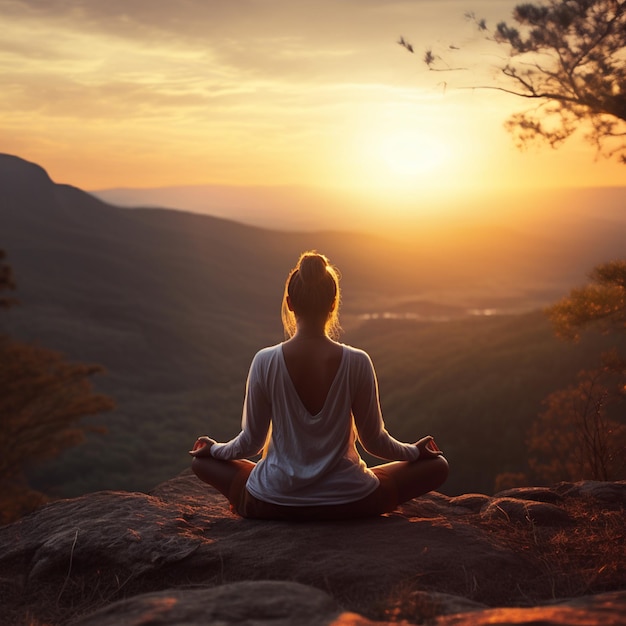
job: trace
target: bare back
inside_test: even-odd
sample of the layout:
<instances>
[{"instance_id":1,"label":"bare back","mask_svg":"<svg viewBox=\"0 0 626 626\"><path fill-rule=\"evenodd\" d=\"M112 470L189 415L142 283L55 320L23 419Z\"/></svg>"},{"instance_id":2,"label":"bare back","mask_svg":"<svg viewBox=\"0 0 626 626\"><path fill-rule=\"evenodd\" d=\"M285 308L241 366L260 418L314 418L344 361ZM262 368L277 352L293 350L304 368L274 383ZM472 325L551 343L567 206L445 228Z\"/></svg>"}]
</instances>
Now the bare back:
<instances>
[{"instance_id":1,"label":"bare back","mask_svg":"<svg viewBox=\"0 0 626 626\"><path fill-rule=\"evenodd\" d=\"M327 338L306 338L300 339L295 337L283 344L282 348L285 361L290 378L303 405L311 415L317 415L322 409L338 370L342 359L343 349L341 345Z\"/></svg>"}]
</instances>

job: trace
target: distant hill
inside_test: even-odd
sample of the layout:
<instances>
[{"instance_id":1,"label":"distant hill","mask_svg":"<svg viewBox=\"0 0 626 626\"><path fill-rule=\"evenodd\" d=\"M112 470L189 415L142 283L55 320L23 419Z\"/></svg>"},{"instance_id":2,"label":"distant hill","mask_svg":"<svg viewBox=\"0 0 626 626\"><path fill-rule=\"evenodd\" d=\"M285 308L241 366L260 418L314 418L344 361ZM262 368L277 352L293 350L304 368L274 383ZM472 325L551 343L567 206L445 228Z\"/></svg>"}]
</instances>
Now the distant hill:
<instances>
[{"instance_id":1,"label":"distant hill","mask_svg":"<svg viewBox=\"0 0 626 626\"><path fill-rule=\"evenodd\" d=\"M319 206L325 209L341 210L341 199L329 193L301 186L249 186L243 187L223 185L194 185L192 186L173 186L150 188L116 188L91 191L92 195L114 205L126 207L152 207L169 208L226 218L247 224L277 230L318 230L320 222Z\"/></svg>"},{"instance_id":2,"label":"distant hill","mask_svg":"<svg viewBox=\"0 0 626 626\"><path fill-rule=\"evenodd\" d=\"M342 229L367 229L374 219L355 220L353 214L357 200L343 193L301 186L253 186L243 187L223 185L183 185L147 188L115 188L95 190L89 193L106 202L122 207L157 207L174 209L227 218L243 223L278 230L319 230L329 214ZM451 201L438 207L427 207L430 223L442 219L450 222L449 214L475 216L488 214L492 223L497 215L500 222L514 223L521 231L526 226L533 232L576 225L591 219L625 221L626 187L598 187L554 190L537 190L525 192L492 192L487 188L473 196L457 199L453 206ZM374 211L379 200L361 200L363 213ZM392 219L393 207L381 206L378 211L387 211ZM404 220L410 223L418 220L406 215ZM419 215L420 207L416 207L415 214Z\"/></svg>"},{"instance_id":3,"label":"distant hill","mask_svg":"<svg viewBox=\"0 0 626 626\"><path fill-rule=\"evenodd\" d=\"M404 293L399 306L404 309L422 301L433 283L436 300L461 301L462 307L475 298L502 302L503 294L519 301L508 305L519 310L543 304L584 279L586 272L597 263L623 254L623 236L626 229L626 187L532 191L521 193L490 193L487 188L481 197L461 199L453 212L429 210L427 217L419 218L419 207L403 227L403 236L393 241L394 252L391 257L376 245L382 266L392 262L392 276L385 282L396 285L395 292ZM354 217L354 201L347 202L343 211L340 198L321 191L302 187L234 187L213 185L178 186L179 187L106 189L93 192L98 198L128 207L162 207L225 217L244 223L277 230L318 230L330 206L334 222L354 232L366 232L372 222L368 214L375 205L367 204L362 208L363 220ZM407 284L400 275L396 281L394 274L408 264L413 268ZM389 211L389 225L395 224L394 207L379 206L377 212ZM396 264L398 253L402 256L403 265ZM389 227L388 232L397 232L397 225Z\"/></svg>"},{"instance_id":4,"label":"distant hill","mask_svg":"<svg viewBox=\"0 0 626 626\"><path fill-rule=\"evenodd\" d=\"M393 325L364 321L362 317L417 320L453 318L462 322L469 310L517 313L539 308L584 280L585 273L598 262L626 254L626 220L614 209L577 210L563 223L551 218L546 205L543 223L492 225L476 220L446 225L425 223L420 231L399 239L356 232L278 232L205 215L165 209L131 209L112 206L72 186L55 184L41 167L10 155L0 155L0 244L15 272L21 306L0 315L0 329L64 352L73 359L104 364L109 374L98 381L99 388L115 396L118 411L92 420L107 425L110 435L93 440L36 475L41 484L67 496L97 488L144 489L168 478L187 463L186 451L196 434L208 432L221 439L233 435L238 425L246 371L252 355L259 347L282 340L279 314L284 278L302 250L314 248L324 252L341 268L344 289L343 316L347 342L372 343L383 368L392 371L393 362L408 362L403 375L410 377L412 355L397 357L407 342ZM448 353L436 352L434 343L427 351L439 368L448 362ZM389 408L397 395L408 415L411 398L391 388ZM436 336L420 327L420 343ZM386 387L394 382L381 371ZM420 388L420 397L428 397L428 389Z\"/></svg>"}]
</instances>

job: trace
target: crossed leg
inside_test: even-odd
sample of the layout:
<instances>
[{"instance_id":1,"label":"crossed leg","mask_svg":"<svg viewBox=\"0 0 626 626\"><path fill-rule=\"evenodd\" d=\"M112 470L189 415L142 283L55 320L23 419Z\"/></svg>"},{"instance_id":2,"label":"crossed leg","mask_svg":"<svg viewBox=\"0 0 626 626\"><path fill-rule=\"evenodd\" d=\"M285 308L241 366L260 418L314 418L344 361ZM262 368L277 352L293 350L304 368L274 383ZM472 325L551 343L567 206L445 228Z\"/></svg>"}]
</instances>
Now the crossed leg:
<instances>
[{"instance_id":1,"label":"crossed leg","mask_svg":"<svg viewBox=\"0 0 626 626\"><path fill-rule=\"evenodd\" d=\"M238 460L224 461L216 459L212 457L194 457L192 463L192 469L198 478L212 486L222 493L225 497L231 501L233 496L232 492L234 480L238 478L238 483L245 485L248 476L256 464L248 460Z\"/></svg>"},{"instance_id":2,"label":"crossed leg","mask_svg":"<svg viewBox=\"0 0 626 626\"><path fill-rule=\"evenodd\" d=\"M378 490L363 500L343 505L339 508L335 505L328 506L329 513L343 517L375 515L391 511L398 505L436 489L444 483L449 473L448 463L442 455L435 458L418 460L413 462L401 461L392 462L373 467L372 472L378 476L381 483L379 488L384 490L379 497ZM234 505L240 498L240 491L245 489L246 480L256 463L246 460L223 461L209 457L195 457L192 462L192 469L198 477L218 490ZM303 510L298 512L305 516L307 512L307 507L296 507ZM278 505L268 505L274 515ZM295 507L287 507L292 515L296 514ZM387 506L380 508L382 502L390 502ZM317 505L316 512L325 508ZM394 487L387 487L391 482Z\"/></svg>"},{"instance_id":3,"label":"crossed leg","mask_svg":"<svg viewBox=\"0 0 626 626\"><path fill-rule=\"evenodd\" d=\"M372 472L380 478L385 476L391 479L397 488L397 505L425 494L436 489L444 483L449 473L448 461L442 456L429 459L423 459L412 462L404 461L396 461L377 466L371 468Z\"/></svg>"}]
</instances>

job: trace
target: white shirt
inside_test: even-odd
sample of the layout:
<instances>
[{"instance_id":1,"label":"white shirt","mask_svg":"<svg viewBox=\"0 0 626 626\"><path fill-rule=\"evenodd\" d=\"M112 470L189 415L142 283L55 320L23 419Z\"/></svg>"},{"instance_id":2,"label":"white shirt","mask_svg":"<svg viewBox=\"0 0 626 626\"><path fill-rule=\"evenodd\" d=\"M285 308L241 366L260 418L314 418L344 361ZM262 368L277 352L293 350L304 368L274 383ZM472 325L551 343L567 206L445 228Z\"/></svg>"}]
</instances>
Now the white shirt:
<instances>
[{"instance_id":1,"label":"white shirt","mask_svg":"<svg viewBox=\"0 0 626 626\"><path fill-rule=\"evenodd\" d=\"M377 457L390 460L417 460L420 450L413 444L401 443L389 435L385 428L380 407L377 380L371 360L366 352L343 344L341 362L322 409L314 416L304 407L289 375L283 355L282 344L260 350L254 357L248 375L240 434L228 443L215 443L211 449L211 456L224 460L247 458L259 453L269 438L264 454L251 473L247 483L247 490L260 500L281 505L303 506L346 503L364 498L378 487L378 479L366 466L356 448L356 436L366 450Z\"/></svg>"}]
</instances>

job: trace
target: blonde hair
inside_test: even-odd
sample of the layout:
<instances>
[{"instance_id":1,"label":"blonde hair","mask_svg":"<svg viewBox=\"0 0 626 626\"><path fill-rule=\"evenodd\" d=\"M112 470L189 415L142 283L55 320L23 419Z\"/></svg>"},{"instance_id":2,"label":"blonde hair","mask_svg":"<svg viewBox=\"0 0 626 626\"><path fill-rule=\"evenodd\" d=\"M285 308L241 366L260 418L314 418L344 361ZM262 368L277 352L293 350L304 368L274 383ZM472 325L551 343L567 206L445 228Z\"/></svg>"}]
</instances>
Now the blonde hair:
<instances>
[{"instance_id":1,"label":"blonde hair","mask_svg":"<svg viewBox=\"0 0 626 626\"><path fill-rule=\"evenodd\" d=\"M337 339L341 331L338 314L340 301L339 271L331 265L327 257L314 251L307 251L301 254L297 264L290 272L286 281L281 314L285 335L291 338L296 332L296 317L326 317L325 328L326 332L332 339ZM287 296L291 304L291 310L287 303Z\"/></svg>"}]
</instances>

